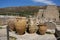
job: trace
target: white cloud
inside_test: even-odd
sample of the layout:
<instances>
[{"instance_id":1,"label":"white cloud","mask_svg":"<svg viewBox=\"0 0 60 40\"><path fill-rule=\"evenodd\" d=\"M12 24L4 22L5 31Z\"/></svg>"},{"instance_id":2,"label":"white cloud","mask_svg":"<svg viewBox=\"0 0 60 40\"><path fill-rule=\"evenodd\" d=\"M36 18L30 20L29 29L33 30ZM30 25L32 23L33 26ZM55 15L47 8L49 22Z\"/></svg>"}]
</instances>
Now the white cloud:
<instances>
[{"instance_id":1,"label":"white cloud","mask_svg":"<svg viewBox=\"0 0 60 40\"><path fill-rule=\"evenodd\" d=\"M53 1L49 0L33 0L31 1L37 2L44 3L48 5L56 5Z\"/></svg>"}]
</instances>

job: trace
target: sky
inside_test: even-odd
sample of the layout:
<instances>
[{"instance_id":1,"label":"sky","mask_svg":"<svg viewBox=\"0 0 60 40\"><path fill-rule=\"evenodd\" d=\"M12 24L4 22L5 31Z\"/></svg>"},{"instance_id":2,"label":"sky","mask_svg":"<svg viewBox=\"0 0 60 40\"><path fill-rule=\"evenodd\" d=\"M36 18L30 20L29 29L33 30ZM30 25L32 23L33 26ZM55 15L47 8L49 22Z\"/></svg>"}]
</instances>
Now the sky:
<instances>
[{"instance_id":1,"label":"sky","mask_svg":"<svg viewBox=\"0 0 60 40\"><path fill-rule=\"evenodd\" d=\"M60 0L0 0L0 8L9 7L22 6L35 6L48 5L55 5L60 6Z\"/></svg>"}]
</instances>

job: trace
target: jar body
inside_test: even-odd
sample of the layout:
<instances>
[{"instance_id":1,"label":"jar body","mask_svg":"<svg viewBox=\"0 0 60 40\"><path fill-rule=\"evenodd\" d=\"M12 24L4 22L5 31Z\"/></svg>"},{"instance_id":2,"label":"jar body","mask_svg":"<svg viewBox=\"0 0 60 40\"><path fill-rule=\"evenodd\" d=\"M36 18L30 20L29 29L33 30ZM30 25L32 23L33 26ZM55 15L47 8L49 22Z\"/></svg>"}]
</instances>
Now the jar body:
<instances>
[{"instance_id":1,"label":"jar body","mask_svg":"<svg viewBox=\"0 0 60 40\"><path fill-rule=\"evenodd\" d=\"M36 33L37 31L37 27L33 25L29 27L29 33Z\"/></svg>"},{"instance_id":2,"label":"jar body","mask_svg":"<svg viewBox=\"0 0 60 40\"><path fill-rule=\"evenodd\" d=\"M24 34L24 33L26 29L26 20L21 19L17 21L16 19L15 26L15 27L17 34L21 35Z\"/></svg>"},{"instance_id":3,"label":"jar body","mask_svg":"<svg viewBox=\"0 0 60 40\"><path fill-rule=\"evenodd\" d=\"M42 36L43 35L46 33L47 30L47 27L45 26L40 26L39 28L39 32Z\"/></svg>"},{"instance_id":4,"label":"jar body","mask_svg":"<svg viewBox=\"0 0 60 40\"><path fill-rule=\"evenodd\" d=\"M14 23L14 21L10 21L9 20L8 25L10 31L14 31L15 30L14 26L15 28Z\"/></svg>"}]
</instances>

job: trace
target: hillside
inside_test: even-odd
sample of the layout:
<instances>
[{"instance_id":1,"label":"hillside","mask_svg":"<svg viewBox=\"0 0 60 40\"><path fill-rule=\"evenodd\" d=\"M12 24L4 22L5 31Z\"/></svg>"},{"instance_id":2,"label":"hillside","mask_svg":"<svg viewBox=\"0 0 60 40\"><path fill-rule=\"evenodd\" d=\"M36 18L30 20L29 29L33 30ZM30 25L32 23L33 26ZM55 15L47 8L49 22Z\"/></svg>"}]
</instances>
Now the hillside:
<instances>
[{"instance_id":1,"label":"hillside","mask_svg":"<svg viewBox=\"0 0 60 40\"><path fill-rule=\"evenodd\" d=\"M22 15L20 16L32 15L35 13L37 13L39 9L46 9L47 6L26 6L22 7L12 7L0 8L0 15ZM60 13L60 6L57 6L59 11Z\"/></svg>"}]
</instances>

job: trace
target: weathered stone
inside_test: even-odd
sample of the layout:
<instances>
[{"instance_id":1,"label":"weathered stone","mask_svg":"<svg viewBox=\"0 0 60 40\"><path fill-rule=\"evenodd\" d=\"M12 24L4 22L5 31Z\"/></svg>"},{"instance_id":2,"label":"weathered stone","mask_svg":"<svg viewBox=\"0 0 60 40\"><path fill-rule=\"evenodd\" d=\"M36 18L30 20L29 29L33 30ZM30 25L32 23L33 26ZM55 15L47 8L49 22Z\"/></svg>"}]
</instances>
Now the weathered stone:
<instances>
[{"instance_id":1,"label":"weathered stone","mask_svg":"<svg viewBox=\"0 0 60 40\"><path fill-rule=\"evenodd\" d=\"M52 20L50 19L57 21L59 21L59 13L57 7L53 5L49 5L49 7L48 5L44 13L44 17L47 19Z\"/></svg>"}]
</instances>

